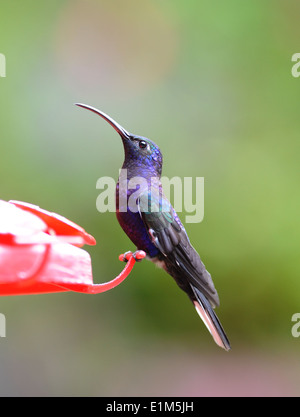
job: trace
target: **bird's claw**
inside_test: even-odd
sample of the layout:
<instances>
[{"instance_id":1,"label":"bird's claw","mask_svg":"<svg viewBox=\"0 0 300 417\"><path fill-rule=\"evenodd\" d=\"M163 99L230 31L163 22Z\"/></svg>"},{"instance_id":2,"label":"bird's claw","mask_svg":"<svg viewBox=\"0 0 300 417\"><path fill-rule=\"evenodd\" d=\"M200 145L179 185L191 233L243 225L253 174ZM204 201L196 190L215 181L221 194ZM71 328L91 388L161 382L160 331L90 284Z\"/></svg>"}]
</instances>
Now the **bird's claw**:
<instances>
[{"instance_id":1,"label":"bird's claw","mask_svg":"<svg viewBox=\"0 0 300 417\"><path fill-rule=\"evenodd\" d=\"M140 250L136 250L135 252L128 251L123 254L122 254L119 256L119 260L123 262L128 262L131 256L135 259L136 262L139 262L146 257L146 253L144 251Z\"/></svg>"}]
</instances>

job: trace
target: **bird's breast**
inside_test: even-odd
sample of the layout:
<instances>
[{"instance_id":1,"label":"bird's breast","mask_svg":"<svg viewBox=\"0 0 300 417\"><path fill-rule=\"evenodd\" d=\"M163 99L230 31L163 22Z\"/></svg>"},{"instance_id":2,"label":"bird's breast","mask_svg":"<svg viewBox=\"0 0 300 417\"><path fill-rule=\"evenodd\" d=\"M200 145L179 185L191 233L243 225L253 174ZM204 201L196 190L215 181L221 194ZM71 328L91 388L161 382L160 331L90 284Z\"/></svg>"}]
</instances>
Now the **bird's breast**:
<instances>
[{"instance_id":1,"label":"bird's breast","mask_svg":"<svg viewBox=\"0 0 300 417\"><path fill-rule=\"evenodd\" d=\"M160 252L153 243L150 238L147 230L138 210L137 202L134 203L133 193L137 191L133 189L128 189L127 184L118 182L116 190L116 213L119 224L127 235L139 250L144 250L151 258L156 256Z\"/></svg>"}]
</instances>

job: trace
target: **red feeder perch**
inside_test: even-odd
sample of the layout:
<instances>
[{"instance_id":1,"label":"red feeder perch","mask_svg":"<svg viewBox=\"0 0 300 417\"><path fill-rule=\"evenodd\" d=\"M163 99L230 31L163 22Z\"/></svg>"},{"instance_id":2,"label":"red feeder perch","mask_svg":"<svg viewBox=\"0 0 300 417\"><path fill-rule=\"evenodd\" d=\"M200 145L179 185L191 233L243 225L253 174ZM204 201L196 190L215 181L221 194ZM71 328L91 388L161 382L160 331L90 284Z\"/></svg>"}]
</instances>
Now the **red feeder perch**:
<instances>
[{"instance_id":1,"label":"red feeder perch","mask_svg":"<svg viewBox=\"0 0 300 417\"><path fill-rule=\"evenodd\" d=\"M16 201L7 202L0 200L0 295L18 295L72 291L91 294L95 294L107 291L120 284L130 273L136 261L131 253L126 256L127 263L124 269L114 280L101 284L93 284L92 269L90 255L81 248L84 244L96 245L95 239L79 226L58 214L52 213L30 204ZM139 251L135 257L142 260L145 256L144 251Z\"/></svg>"}]
</instances>

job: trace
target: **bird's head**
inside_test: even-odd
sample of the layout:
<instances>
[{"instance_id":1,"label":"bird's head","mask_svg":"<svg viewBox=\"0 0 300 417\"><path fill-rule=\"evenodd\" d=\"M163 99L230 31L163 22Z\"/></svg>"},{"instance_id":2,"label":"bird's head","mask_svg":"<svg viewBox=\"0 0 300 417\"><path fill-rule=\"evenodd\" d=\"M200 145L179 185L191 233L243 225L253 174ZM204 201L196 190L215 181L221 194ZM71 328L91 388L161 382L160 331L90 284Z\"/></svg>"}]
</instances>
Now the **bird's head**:
<instances>
[{"instance_id":1,"label":"bird's head","mask_svg":"<svg viewBox=\"0 0 300 417\"><path fill-rule=\"evenodd\" d=\"M100 116L110 124L120 135L124 146L125 158L123 168L134 168L143 171L150 171L154 175L160 177L161 175L163 159L160 149L154 142L147 138L129 133L120 125L109 116L95 108L81 103L76 103L76 105L94 112Z\"/></svg>"}]
</instances>

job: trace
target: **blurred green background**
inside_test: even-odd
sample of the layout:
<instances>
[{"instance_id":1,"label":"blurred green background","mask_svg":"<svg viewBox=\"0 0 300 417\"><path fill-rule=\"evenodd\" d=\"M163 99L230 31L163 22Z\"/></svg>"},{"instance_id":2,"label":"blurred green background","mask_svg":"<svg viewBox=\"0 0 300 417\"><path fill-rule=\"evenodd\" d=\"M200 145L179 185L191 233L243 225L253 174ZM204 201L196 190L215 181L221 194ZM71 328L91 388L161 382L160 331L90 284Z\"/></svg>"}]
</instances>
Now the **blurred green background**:
<instances>
[{"instance_id":1,"label":"blurred green background","mask_svg":"<svg viewBox=\"0 0 300 417\"><path fill-rule=\"evenodd\" d=\"M232 351L226 353L215 345L185 294L181 292L171 278L148 262L137 264L127 281L112 291L95 296L70 293L0 298L0 312L6 315L7 337L0 340L0 395L136 396L299 395L300 340L291 336L292 314L300 312L299 249L299 112L300 80L291 76L292 55L300 51L299 2L279 0L229 1L131 0L53 0L47 3L28 0L0 1L0 52L6 56L6 78L0 78L0 199L26 201L63 215L84 227L97 241L97 247L86 247L92 258L95 284L112 279L122 268L117 255L134 247L119 227L114 213L98 213L96 209L96 180L103 175L117 178L123 160L123 149L118 136L108 124L90 113L74 106L75 102L87 103L105 111L131 132L149 137L159 144L164 156L163 176L205 176L205 215L203 223L186 225L189 236L212 275L222 303L217 312L232 343Z\"/></svg>"}]
</instances>

